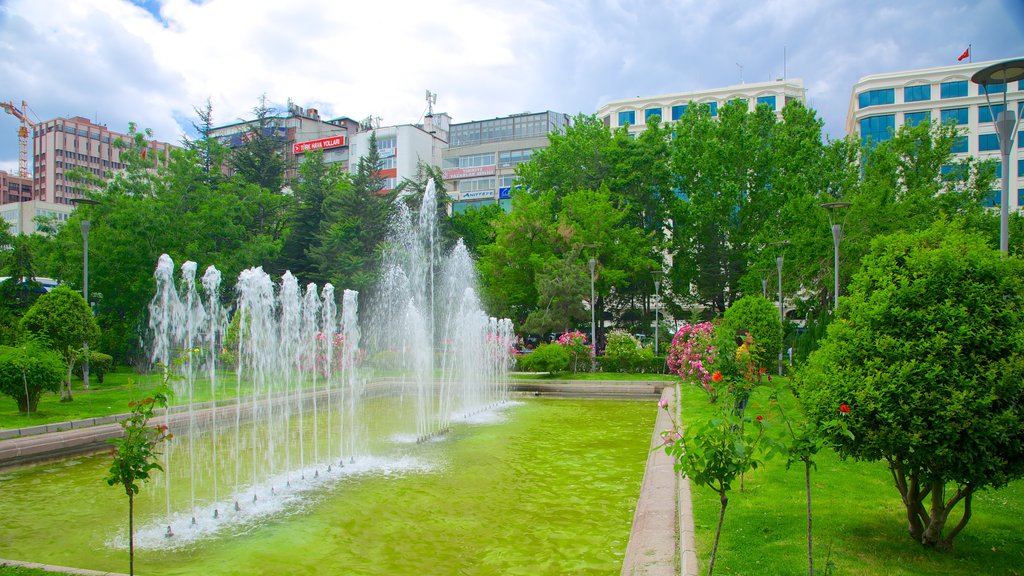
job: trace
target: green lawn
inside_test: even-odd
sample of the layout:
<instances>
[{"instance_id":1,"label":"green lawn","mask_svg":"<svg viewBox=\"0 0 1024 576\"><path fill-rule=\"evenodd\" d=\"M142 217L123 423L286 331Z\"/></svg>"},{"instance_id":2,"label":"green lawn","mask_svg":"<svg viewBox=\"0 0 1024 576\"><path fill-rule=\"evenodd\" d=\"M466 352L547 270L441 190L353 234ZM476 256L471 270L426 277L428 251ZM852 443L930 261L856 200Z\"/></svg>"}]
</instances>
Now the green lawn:
<instances>
[{"instance_id":1,"label":"green lawn","mask_svg":"<svg viewBox=\"0 0 1024 576\"><path fill-rule=\"evenodd\" d=\"M872 576L955 575L1019 576L1024 573L1024 535L1017 523L1024 515L1024 479L998 491L984 491L974 496L972 518L965 529L957 537L950 553L925 548L907 535L903 504L884 463L842 461L830 450L817 457L818 470L812 473L815 574L826 574L826 563L832 564L832 574L852 574ZM806 513L803 465L787 470L783 459L775 459L747 476L742 494L736 486L730 496L716 562L716 573L753 576L807 574ZM718 494L705 487L692 487L697 546L702 573L706 572L719 512ZM695 387L683 385L683 420L692 421L706 416L712 411L705 394ZM768 417L766 390L757 390L748 407L749 414L765 414L770 425L781 426L777 412ZM795 400L790 396L783 399L788 414L798 414ZM951 515L951 522L957 522L963 509L958 507Z\"/></svg>"},{"instance_id":2,"label":"green lawn","mask_svg":"<svg viewBox=\"0 0 1024 576\"><path fill-rule=\"evenodd\" d=\"M54 572L49 572L37 569L26 568L11 566L0 565L0 576L53 576Z\"/></svg>"},{"instance_id":3,"label":"green lawn","mask_svg":"<svg viewBox=\"0 0 1024 576\"><path fill-rule=\"evenodd\" d=\"M564 373L527 373L513 374L512 379L535 380L548 380L552 379L561 380L575 380L598 381L602 380L611 381L678 381L678 376L667 374L639 374L608 372L578 372L576 373L566 372Z\"/></svg>"}]
</instances>

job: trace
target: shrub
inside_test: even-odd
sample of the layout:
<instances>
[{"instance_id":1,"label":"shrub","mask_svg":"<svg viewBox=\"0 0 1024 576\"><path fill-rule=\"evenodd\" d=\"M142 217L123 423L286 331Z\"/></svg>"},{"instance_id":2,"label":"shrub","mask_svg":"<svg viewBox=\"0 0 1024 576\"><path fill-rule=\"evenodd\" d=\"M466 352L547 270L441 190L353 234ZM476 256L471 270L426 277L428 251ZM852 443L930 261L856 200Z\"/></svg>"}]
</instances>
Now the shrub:
<instances>
[{"instance_id":1,"label":"shrub","mask_svg":"<svg viewBox=\"0 0 1024 576\"><path fill-rule=\"evenodd\" d=\"M719 347L723 365L722 372L730 376L739 376L744 367L736 366L731 362L736 350L735 338L742 330L750 335L756 345L753 350L751 359L755 365L761 368L770 369L782 348L782 327L776 305L761 296L745 296L732 304L726 311L717 331L716 343Z\"/></svg>"},{"instance_id":2,"label":"shrub","mask_svg":"<svg viewBox=\"0 0 1024 576\"><path fill-rule=\"evenodd\" d=\"M110 372L113 367L113 357L107 354L90 350L90 360L89 365L90 377L95 376L98 382L102 384L106 373ZM83 368L84 363L81 358L77 358L74 368L74 373L81 378L84 377Z\"/></svg>"},{"instance_id":3,"label":"shrub","mask_svg":"<svg viewBox=\"0 0 1024 576\"><path fill-rule=\"evenodd\" d=\"M670 344L667 364L671 372L678 374L685 381L689 381L702 387L713 403L717 398L717 392L712 381L712 370L719 356L719 349L714 343L716 329L709 321L697 324L684 323L679 329Z\"/></svg>"},{"instance_id":4,"label":"shrub","mask_svg":"<svg viewBox=\"0 0 1024 576\"><path fill-rule=\"evenodd\" d=\"M566 350L570 358L570 368L573 373L583 370L589 371L589 360L591 352L586 335L578 331L571 331L562 334L558 339L558 343Z\"/></svg>"},{"instance_id":5,"label":"shrub","mask_svg":"<svg viewBox=\"0 0 1024 576\"><path fill-rule=\"evenodd\" d=\"M910 536L926 545L947 548L969 520L972 495L980 489L1001 487L1024 473L1024 260L1002 256L979 237L946 223L937 223L931 229L914 234L899 234L874 241L822 343L796 375L797 389L809 418L821 424L841 414L853 436L832 433L830 438L841 455L871 461L886 460L905 507ZM964 511L959 521L946 523L952 509L962 502Z\"/></svg>"},{"instance_id":6,"label":"shrub","mask_svg":"<svg viewBox=\"0 0 1024 576\"><path fill-rule=\"evenodd\" d=\"M517 357L517 368L522 371L555 373L569 370L570 360L570 355L564 346L557 343L539 345L532 353Z\"/></svg>"},{"instance_id":7,"label":"shrub","mask_svg":"<svg viewBox=\"0 0 1024 576\"><path fill-rule=\"evenodd\" d=\"M643 373L654 372L652 368L655 358L653 351L648 348L644 348L632 334L622 330L614 330L608 334L605 355L598 359L601 369L608 372L620 372Z\"/></svg>"},{"instance_id":8,"label":"shrub","mask_svg":"<svg viewBox=\"0 0 1024 576\"><path fill-rule=\"evenodd\" d=\"M38 402L43 392L57 392L62 384L66 366L60 354L48 348L42 340L30 339L15 347L0 347L0 392L15 399L18 404L19 411L30 413L37 409Z\"/></svg>"}]
</instances>

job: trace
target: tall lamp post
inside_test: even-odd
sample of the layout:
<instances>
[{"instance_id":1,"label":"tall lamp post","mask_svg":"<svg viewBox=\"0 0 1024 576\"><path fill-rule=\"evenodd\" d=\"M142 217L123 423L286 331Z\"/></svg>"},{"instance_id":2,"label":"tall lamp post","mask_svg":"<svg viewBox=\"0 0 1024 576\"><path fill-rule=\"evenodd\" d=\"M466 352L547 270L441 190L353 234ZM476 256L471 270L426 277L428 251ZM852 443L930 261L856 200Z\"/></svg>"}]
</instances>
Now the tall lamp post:
<instances>
[{"instance_id":1,"label":"tall lamp post","mask_svg":"<svg viewBox=\"0 0 1024 576\"><path fill-rule=\"evenodd\" d=\"M659 356L659 332L660 325L659 321L660 287L661 283L660 272L655 272L654 282L655 292L655 304L654 302L656 318L655 316L654 337L654 348L655 356Z\"/></svg>"},{"instance_id":2,"label":"tall lamp post","mask_svg":"<svg viewBox=\"0 0 1024 576\"><path fill-rule=\"evenodd\" d=\"M588 264L590 275L590 280L591 298L590 302L591 312L591 358L592 364L591 369L592 373L596 371L596 356L597 352L596 329L595 298L595 273L597 261L596 256L596 249L601 245L597 244L585 244L584 247L594 249L594 254L588 259Z\"/></svg>"},{"instance_id":3,"label":"tall lamp post","mask_svg":"<svg viewBox=\"0 0 1024 576\"><path fill-rule=\"evenodd\" d=\"M1012 111L1006 100L1010 82L1024 80L1024 58L995 63L974 73L971 80L983 89L991 117L993 108L987 87L1003 85L1003 110L999 113L998 118L993 117L994 125L1000 146L1001 156L1001 171L1000 222L1000 250L1004 255L1008 253L1009 171L1009 157L1013 144L1013 138L1019 117L1017 111Z\"/></svg>"},{"instance_id":4,"label":"tall lamp post","mask_svg":"<svg viewBox=\"0 0 1024 576\"><path fill-rule=\"evenodd\" d=\"M92 307L89 305L88 282L88 239L90 227L90 221L87 219L82 219L80 225L83 241L83 298L91 314ZM83 381L85 389L89 389L89 362L90 356L87 338L83 343ZM93 205L97 203L95 200L84 198L74 199L75 205Z\"/></svg>"},{"instance_id":5,"label":"tall lamp post","mask_svg":"<svg viewBox=\"0 0 1024 576\"><path fill-rule=\"evenodd\" d=\"M782 330L784 336L784 312L782 286L782 277L783 263L784 259L781 251L790 244L790 240L783 240L778 242L772 243L769 245L780 247L780 254L776 257L776 261L778 276L778 301L780 317L780 330ZM783 368L783 352L780 346L778 358L778 373L781 377Z\"/></svg>"},{"instance_id":6,"label":"tall lamp post","mask_svg":"<svg viewBox=\"0 0 1024 576\"><path fill-rule=\"evenodd\" d=\"M834 303L833 310L838 310L839 282L839 247L842 234L842 229L846 219L841 223L836 223L836 211L848 208L853 204L847 202L830 202L819 205L828 211L829 221L831 226L834 243L834 286L833 299Z\"/></svg>"}]
</instances>

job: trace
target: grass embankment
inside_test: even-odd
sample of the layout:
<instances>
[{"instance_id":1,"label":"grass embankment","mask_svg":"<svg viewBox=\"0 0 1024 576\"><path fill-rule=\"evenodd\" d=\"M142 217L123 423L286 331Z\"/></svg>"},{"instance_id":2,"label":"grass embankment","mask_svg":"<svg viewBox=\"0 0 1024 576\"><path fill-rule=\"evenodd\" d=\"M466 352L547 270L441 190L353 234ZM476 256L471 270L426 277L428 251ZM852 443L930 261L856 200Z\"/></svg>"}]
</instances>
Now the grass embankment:
<instances>
[{"instance_id":1,"label":"grass embankment","mask_svg":"<svg viewBox=\"0 0 1024 576\"><path fill-rule=\"evenodd\" d=\"M988 490L975 494L970 522L954 541L954 549L948 553L926 548L908 537L904 508L885 463L844 461L827 449L817 456L817 471L811 470L815 574L855 574L863 576L959 575L1018 576L1024 573L1024 531L1020 531L1020 518L1024 517L1024 479L997 491ZM715 566L717 574L761 576L807 574L806 505L803 463L796 463L787 471L784 458L778 457L746 475L743 493L736 484L730 494ZM706 487L693 486L693 504L697 546L703 574L710 558L719 511L718 494ZM716 408L709 404L706 395L695 387L683 385L683 423L708 417ZM766 389L756 390L747 411L752 416L762 413L777 432L783 425L777 412L768 411ZM796 400L789 394L781 400L791 418L800 416ZM961 505L951 515L951 524L960 519Z\"/></svg>"}]
</instances>

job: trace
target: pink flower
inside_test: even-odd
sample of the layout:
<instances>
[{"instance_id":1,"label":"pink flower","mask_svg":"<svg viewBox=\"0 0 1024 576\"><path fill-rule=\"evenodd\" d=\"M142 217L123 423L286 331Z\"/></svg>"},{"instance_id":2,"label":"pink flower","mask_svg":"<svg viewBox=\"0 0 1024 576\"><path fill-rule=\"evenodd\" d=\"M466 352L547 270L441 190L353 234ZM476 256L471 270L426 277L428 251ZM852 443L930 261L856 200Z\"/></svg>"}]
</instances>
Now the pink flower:
<instances>
[{"instance_id":1,"label":"pink flower","mask_svg":"<svg viewBox=\"0 0 1024 576\"><path fill-rule=\"evenodd\" d=\"M668 401L665 399L660 399L658 403L659 408L666 409L667 409L668 405Z\"/></svg>"}]
</instances>

